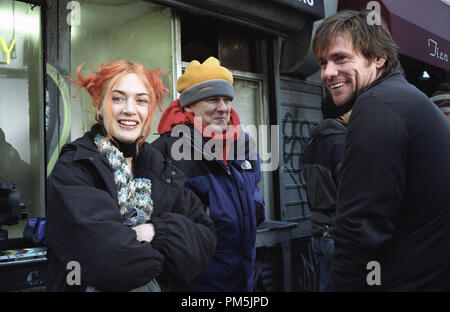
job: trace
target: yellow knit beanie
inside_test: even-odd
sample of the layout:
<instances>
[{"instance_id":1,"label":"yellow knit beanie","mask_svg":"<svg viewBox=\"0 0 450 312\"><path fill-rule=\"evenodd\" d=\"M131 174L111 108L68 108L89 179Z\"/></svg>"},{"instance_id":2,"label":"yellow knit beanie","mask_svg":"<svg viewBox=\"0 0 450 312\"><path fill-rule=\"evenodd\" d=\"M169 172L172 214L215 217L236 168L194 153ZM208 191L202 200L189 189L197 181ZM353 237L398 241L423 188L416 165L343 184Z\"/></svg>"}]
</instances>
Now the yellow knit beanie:
<instances>
[{"instance_id":1,"label":"yellow knit beanie","mask_svg":"<svg viewBox=\"0 0 450 312\"><path fill-rule=\"evenodd\" d=\"M230 71L226 68L220 65L219 60L213 57L210 57L201 64L196 60L190 62L186 69L184 74L178 78L177 85L177 90L180 94L180 106L182 107L211 96L216 96L220 95L225 96L234 97L233 82L233 77Z\"/></svg>"}]
</instances>

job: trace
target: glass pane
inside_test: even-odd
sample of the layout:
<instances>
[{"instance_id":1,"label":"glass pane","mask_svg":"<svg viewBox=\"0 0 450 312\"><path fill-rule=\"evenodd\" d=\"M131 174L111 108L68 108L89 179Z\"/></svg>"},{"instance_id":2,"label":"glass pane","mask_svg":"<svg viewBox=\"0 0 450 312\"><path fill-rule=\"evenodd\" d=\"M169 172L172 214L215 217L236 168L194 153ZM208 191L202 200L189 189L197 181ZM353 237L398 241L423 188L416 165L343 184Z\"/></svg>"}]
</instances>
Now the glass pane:
<instances>
[{"instance_id":1,"label":"glass pane","mask_svg":"<svg viewBox=\"0 0 450 312\"><path fill-rule=\"evenodd\" d=\"M255 57L251 57L254 55L253 41L247 34L240 36L236 34L230 35L224 34L219 37L219 56L222 65L228 68L248 72L255 72Z\"/></svg>"},{"instance_id":2,"label":"glass pane","mask_svg":"<svg viewBox=\"0 0 450 312\"><path fill-rule=\"evenodd\" d=\"M5 184L15 184L20 191L20 200L25 203L28 213L28 217L43 216L43 180L42 135L43 131L42 116L42 61L40 7L16 1L2 0L0 4L0 178L1 182ZM9 232L9 238L21 237L26 220L19 220L12 218L9 222L5 220L10 209L4 203L6 191L3 191L3 205L1 206L0 223L19 223L15 225L2 227Z\"/></svg>"},{"instance_id":3,"label":"glass pane","mask_svg":"<svg viewBox=\"0 0 450 312\"><path fill-rule=\"evenodd\" d=\"M101 63L123 59L138 62L150 69L160 68L164 74L163 79L164 84L172 93L172 13L170 9L143 1L81 1L79 11L79 20L72 18L71 47L71 61L72 75L76 78L76 71L79 64L84 63L82 74L86 75L94 71ZM72 99L71 106L71 141L83 135L94 123L95 112L89 96L84 89L76 99ZM156 109L152 132L156 132L157 122L163 114ZM163 104L164 108L170 104L171 97L167 96ZM70 85L72 95L76 86ZM148 141L155 140L155 136L149 136Z\"/></svg>"},{"instance_id":4,"label":"glass pane","mask_svg":"<svg viewBox=\"0 0 450 312\"><path fill-rule=\"evenodd\" d=\"M235 92L235 97L232 102L233 109L238 113L243 128L257 143L257 150L261 158L262 155L261 150L265 148L271 138L267 137L261 138L259 132L260 121L258 116L260 116L261 96L261 81L234 77L233 85ZM261 193L266 203L266 218L268 219L273 218L274 213L272 205L272 192L273 194L271 173L266 171L267 172L261 172L262 178L259 187ZM260 165L264 161L260 158ZM260 141L265 139L265 142Z\"/></svg>"},{"instance_id":5,"label":"glass pane","mask_svg":"<svg viewBox=\"0 0 450 312\"><path fill-rule=\"evenodd\" d=\"M233 83L235 93L235 97L232 102L232 107L238 114L242 125L245 127L249 125L258 125L257 118L257 108L259 104L260 98L260 85L259 81L250 80L246 80L239 78L235 77Z\"/></svg>"}]
</instances>

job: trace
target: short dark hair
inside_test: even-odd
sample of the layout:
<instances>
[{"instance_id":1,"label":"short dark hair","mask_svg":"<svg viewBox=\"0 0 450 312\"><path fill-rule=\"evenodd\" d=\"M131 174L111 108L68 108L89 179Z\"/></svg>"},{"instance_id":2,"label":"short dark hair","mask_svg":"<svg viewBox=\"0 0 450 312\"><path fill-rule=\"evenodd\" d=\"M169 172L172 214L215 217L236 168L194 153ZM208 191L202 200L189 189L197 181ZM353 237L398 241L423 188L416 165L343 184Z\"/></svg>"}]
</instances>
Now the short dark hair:
<instances>
[{"instance_id":1,"label":"short dark hair","mask_svg":"<svg viewBox=\"0 0 450 312\"><path fill-rule=\"evenodd\" d=\"M367 60L371 60L377 57L386 57L386 61L381 70L383 74L387 74L399 69L398 51L398 47L393 40L391 35L385 22L380 15L381 24L368 25L368 14L372 11L368 10L357 11L349 10L340 11L324 20L319 26L315 34L313 41L313 52L316 59L319 59L329 48L332 41L339 32L343 32L348 34L351 40L354 50L362 54Z\"/></svg>"},{"instance_id":2,"label":"short dark hair","mask_svg":"<svg viewBox=\"0 0 450 312\"><path fill-rule=\"evenodd\" d=\"M450 91L450 84L446 82L443 82L439 85L438 90L444 91L448 91L446 92Z\"/></svg>"}]
</instances>

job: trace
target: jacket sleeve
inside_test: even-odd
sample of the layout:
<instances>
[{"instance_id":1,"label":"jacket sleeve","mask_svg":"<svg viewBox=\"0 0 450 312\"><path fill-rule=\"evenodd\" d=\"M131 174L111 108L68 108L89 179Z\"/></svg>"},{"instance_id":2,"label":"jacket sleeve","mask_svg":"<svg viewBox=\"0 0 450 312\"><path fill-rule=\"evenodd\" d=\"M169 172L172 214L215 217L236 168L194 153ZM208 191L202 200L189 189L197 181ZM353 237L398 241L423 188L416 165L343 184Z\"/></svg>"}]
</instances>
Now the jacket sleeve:
<instances>
[{"instance_id":1,"label":"jacket sleeve","mask_svg":"<svg viewBox=\"0 0 450 312\"><path fill-rule=\"evenodd\" d=\"M335 183L338 185L339 181L340 169L341 171L344 156L345 140L345 135L343 134L337 134L334 139L334 144L331 152L331 156L332 172Z\"/></svg>"},{"instance_id":2,"label":"jacket sleeve","mask_svg":"<svg viewBox=\"0 0 450 312\"><path fill-rule=\"evenodd\" d=\"M163 268L164 256L148 243L137 241L135 231L121 223L121 218L117 202L111 195L96 184L100 180L93 177L100 175L94 168L75 162L59 160L55 166L49 182L49 203L47 209L48 228L47 233L48 246L65 268L69 261L76 261L80 263L82 285L92 286L102 291L126 291L143 285L159 275Z\"/></svg>"},{"instance_id":3,"label":"jacket sleeve","mask_svg":"<svg viewBox=\"0 0 450 312\"><path fill-rule=\"evenodd\" d=\"M150 244L165 257L164 275L163 280L176 279L182 281L190 281L204 269L214 254L217 241L213 222L207 214L204 206L195 193L185 186L186 176L176 167L172 165L172 161L168 159L157 150L146 145L142 149L142 156L135 160L137 176L150 178L152 182L152 196L154 204L154 210L150 222L155 226L155 236Z\"/></svg>"},{"instance_id":4,"label":"jacket sleeve","mask_svg":"<svg viewBox=\"0 0 450 312\"><path fill-rule=\"evenodd\" d=\"M203 205L198 197L190 190L184 187L179 193L175 200L175 204L172 210L163 212L152 217L151 221L154 225L155 229L155 236L152 242L152 246L158 250L165 256L166 262L165 261L166 272L169 277L188 282L195 278L206 266L214 254L217 241L213 222L206 213ZM167 192L165 196L171 196Z\"/></svg>"},{"instance_id":5,"label":"jacket sleeve","mask_svg":"<svg viewBox=\"0 0 450 312\"><path fill-rule=\"evenodd\" d=\"M346 139L345 152L341 175L335 232L335 248L333 256L331 278L331 291L356 291L367 290L368 286L366 281L368 272L367 265L370 261L379 261L382 269L381 256L381 251L392 238L395 231L395 221L405 188L407 146L408 136L406 127L403 121L391 107L381 99L372 96L356 103L353 111Z\"/></svg>"},{"instance_id":6,"label":"jacket sleeve","mask_svg":"<svg viewBox=\"0 0 450 312\"><path fill-rule=\"evenodd\" d=\"M264 222L265 218L265 203L262 195L260 192L259 188L259 184L261 180L260 161L259 154L255 163L256 166L255 171L255 184L254 189L253 196L255 203L256 224L257 226Z\"/></svg>"}]
</instances>

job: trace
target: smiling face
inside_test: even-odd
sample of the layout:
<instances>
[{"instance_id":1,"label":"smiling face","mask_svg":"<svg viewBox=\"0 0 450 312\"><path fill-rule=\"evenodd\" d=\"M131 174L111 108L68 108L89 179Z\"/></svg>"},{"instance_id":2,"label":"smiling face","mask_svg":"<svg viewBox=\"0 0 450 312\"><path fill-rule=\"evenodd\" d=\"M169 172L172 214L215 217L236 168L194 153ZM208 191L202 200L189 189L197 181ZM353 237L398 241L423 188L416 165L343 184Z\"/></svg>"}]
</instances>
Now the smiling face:
<instances>
[{"instance_id":1,"label":"smiling face","mask_svg":"<svg viewBox=\"0 0 450 312\"><path fill-rule=\"evenodd\" d=\"M318 60L321 67L321 78L328 91L332 94L333 102L338 106L342 106L354 100L361 92L365 88L378 78L379 74L379 70L384 64L386 58L377 58L373 60L368 60L358 52L354 50L349 36L344 32L339 32L334 38L329 47Z\"/></svg>"},{"instance_id":2,"label":"smiling face","mask_svg":"<svg viewBox=\"0 0 450 312\"><path fill-rule=\"evenodd\" d=\"M111 114L110 118L104 118L104 126L107 132L116 139L124 143L133 143L143 135L144 126L147 120L149 109L150 100L147 89L141 79L135 74L131 73L123 76L111 91L111 87L114 83L114 78L111 82L107 94L103 100L102 107L99 112L105 117L108 100L111 99Z\"/></svg>"},{"instance_id":3,"label":"smiling face","mask_svg":"<svg viewBox=\"0 0 450 312\"><path fill-rule=\"evenodd\" d=\"M231 105L232 98L225 96L212 96L185 107L185 110L194 113L195 118L201 118L202 126L212 132L221 133L225 132L227 128L227 125L230 119Z\"/></svg>"}]
</instances>

